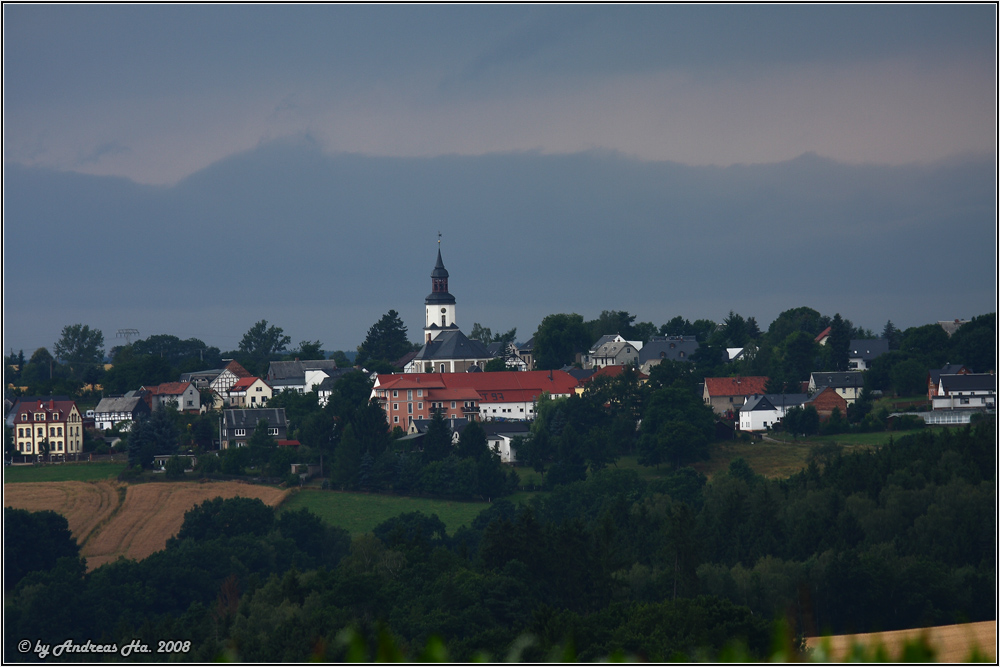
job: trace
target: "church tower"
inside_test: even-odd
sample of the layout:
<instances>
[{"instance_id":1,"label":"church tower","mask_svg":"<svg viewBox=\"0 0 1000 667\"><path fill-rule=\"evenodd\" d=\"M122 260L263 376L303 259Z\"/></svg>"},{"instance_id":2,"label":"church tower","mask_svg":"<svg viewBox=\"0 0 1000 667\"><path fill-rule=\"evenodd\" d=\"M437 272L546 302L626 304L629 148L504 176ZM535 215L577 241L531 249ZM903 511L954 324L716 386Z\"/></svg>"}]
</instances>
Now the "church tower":
<instances>
[{"instance_id":1,"label":"church tower","mask_svg":"<svg viewBox=\"0 0 1000 667\"><path fill-rule=\"evenodd\" d=\"M438 244L439 244L436 264L431 274L432 282L432 292L425 298L425 318L424 337L426 343L432 340L442 331L446 330L457 329L455 298L449 293L448 286L449 273L444 266L441 255L439 237Z\"/></svg>"}]
</instances>

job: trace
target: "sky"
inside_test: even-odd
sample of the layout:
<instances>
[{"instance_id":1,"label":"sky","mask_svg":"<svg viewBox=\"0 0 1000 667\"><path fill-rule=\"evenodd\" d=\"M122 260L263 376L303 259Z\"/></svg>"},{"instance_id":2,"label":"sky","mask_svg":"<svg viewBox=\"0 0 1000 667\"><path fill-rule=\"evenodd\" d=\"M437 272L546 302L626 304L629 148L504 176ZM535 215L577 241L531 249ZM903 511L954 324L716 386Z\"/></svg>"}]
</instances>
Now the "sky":
<instances>
[{"instance_id":1,"label":"sky","mask_svg":"<svg viewBox=\"0 0 1000 667\"><path fill-rule=\"evenodd\" d=\"M5 5L3 11L4 351L52 346L64 325L80 322L102 330L110 348L120 328L198 338L229 351L260 318L283 328L294 340L320 340L328 350L355 348L381 314L395 308L418 341L439 232L460 326L468 333L474 322L527 339L547 313L576 312L590 320L606 309L624 309L658 326L675 315L720 321L732 310L766 325L785 309L806 305L879 331L887 319L902 327L996 311L997 17L994 5Z\"/></svg>"}]
</instances>

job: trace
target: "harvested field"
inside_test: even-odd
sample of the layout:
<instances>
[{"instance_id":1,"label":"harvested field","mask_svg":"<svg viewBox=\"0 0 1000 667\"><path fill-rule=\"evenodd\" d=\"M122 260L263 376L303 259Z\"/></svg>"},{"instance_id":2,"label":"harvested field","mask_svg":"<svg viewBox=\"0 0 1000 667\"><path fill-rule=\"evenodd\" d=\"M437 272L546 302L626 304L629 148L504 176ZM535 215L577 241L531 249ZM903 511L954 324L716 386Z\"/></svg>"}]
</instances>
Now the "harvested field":
<instances>
[{"instance_id":1,"label":"harvested field","mask_svg":"<svg viewBox=\"0 0 1000 667\"><path fill-rule=\"evenodd\" d=\"M119 491L120 485L116 482L105 480L96 482L71 481L11 484L4 487L4 506L12 507L31 511L52 510L64 516L67 520L70 531L79 544L84 544L94 531L118 509L120 496Z\"/></svg>"},{"instance_id":2,"label":"harvested field","mask_svg":"<svg viewBox=\"0 0 1000 667\"><path fill-rule=\"evenodd\" d=\"M866 634L833 636L828 638L811 637L807 639L807 647L816 649L822 642L829 641L829 660L833 662L844 662L854 644L860 644L866 647L870 647L880 644L885 647L891 660L896 661L899 657L904 643L925 636L930 646L935 652L935 661L941 663L955 663L966 662L977 647L982 658L996 662L996 621L984 622Z\"/></svg>"},{"instance_id":3,"label":"harvested field","mask_svg":"<svg viewBox=\"0 0 1000 667\"><path fill-rule=\"evenodd\" d=\"M81 553L87 560L88 570L92 570L121 556L134 559L142 559L165 547L167 540L178 532L183 522L184 513L201 502L217 497L245 497L258 498L272 507L279 505L288 494L286 490L237 482L194 482L148 483L126 486L125 500L119 507L117 487L112 483L50 482L49 483L4 485L5 505L36 511L50 509L66 516L73 534L81 545ZM87 508L101 508L97 490L80 488L108 484L115 505L101 514L88 517Z\"/></svg>"}]
</instances>

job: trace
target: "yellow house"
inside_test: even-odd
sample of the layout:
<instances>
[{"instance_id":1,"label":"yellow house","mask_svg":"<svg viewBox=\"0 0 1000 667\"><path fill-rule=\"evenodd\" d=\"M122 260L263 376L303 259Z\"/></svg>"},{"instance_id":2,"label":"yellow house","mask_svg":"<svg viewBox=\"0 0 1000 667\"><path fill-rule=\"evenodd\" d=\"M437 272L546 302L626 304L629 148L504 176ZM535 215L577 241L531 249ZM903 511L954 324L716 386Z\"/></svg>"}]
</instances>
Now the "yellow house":
<instances>
[{"instance_id":1,"label":"yellow house","mask_svg":"<svg viewBox=\"0 0 1000 667\"><path fill-rule=\"evenodd\" d=\"M16 451L23 455L39 455L45 453L46 446L50 458L66 458L70 455L79 455L82 451L83 434L82 429L82 418L74 400L38 399L20 400L15 408L14 421L14 437Z\"/></svg>"},{"instance_id":2,"label":"yellow house","mask_svg":"<svg viewBox=\"0 0 1000 667\"><path fill-rule=\"evenodd\" d=\"M235 408L264 408L273 395L273 389L262 378L252 377L245 377L238 380L229 390L229 406Z\"/></svg>"}]
</instances>

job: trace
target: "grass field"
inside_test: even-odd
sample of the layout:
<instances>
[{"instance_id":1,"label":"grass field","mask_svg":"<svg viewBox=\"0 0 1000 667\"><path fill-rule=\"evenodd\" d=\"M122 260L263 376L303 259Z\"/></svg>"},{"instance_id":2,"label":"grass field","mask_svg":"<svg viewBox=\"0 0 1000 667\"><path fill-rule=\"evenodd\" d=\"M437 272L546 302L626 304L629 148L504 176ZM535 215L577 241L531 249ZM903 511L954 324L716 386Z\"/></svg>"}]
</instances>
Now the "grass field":
<instances>
[{"instance_id":1,"label":"grass field","mask_svg":"<svg viewBox=\"0 0 1000 667\"><path fill-rule=\"evenodd\" d=\"M289 497L281 507L281 511L307 508L328 523L348 530L353 536L369 532L380 523L403 513L419 511L427 515L435 514L445 523L448 533L452 534L463 525L471 525L472 520L490 503L480 502L467 502L360 493L352 493L305 488Z\"/></svg>"},{"instance_id":2,"label":"grass field","mask_svg":"<svg viewBox=\"0 0 1000 667\"><path fill-rule=\"evenodd\" d=\"M115 479L124 470L125 465L120 463L100 462L69 462L57 464L49 464L37 466L25 465L4 466L3 473L3 484L16 483L71 481L93 481L107 479Z\"/></svg>"},{"instance_id":3,"label":"grass field","mask_svg":"<svg viewBox=\"0 0 1000 667\"><path fill-rule=\"evenodd\" d=\"M4 485L4 505L33 511L52 510L66 517L74 537L81 546L81 554L87 559L88 571L122 556L135 559L142 559L165 547L167 540L180 530L185 512L204 501L220 496L226 498L237 496L259 498L270 506L279 506L289 492L277 488L236 482L153 482L128 486L108 481L89 482L64 481Z\"/></svg>"}]
</instances>

